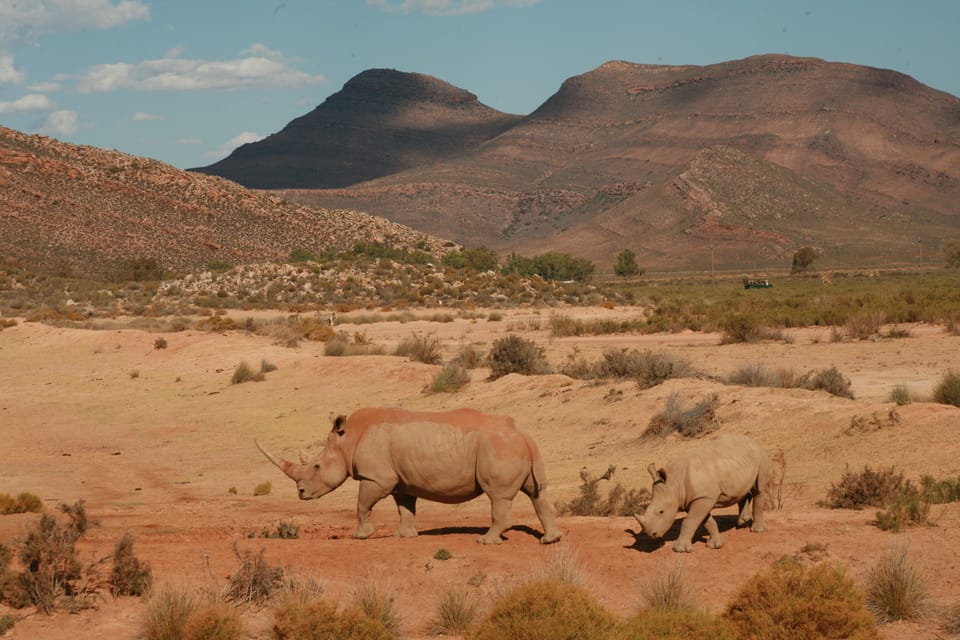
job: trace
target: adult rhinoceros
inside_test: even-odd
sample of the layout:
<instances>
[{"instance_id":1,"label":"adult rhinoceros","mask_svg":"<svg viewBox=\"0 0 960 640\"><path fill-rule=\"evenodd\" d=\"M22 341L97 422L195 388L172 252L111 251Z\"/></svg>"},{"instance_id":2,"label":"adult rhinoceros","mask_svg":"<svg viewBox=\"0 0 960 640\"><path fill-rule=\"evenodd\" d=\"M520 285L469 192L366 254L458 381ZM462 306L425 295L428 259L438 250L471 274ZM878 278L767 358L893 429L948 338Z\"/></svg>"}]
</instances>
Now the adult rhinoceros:
<instances>
[{"instance_id":1,"label":"adult rhinoceros","mask_svg":"<svg viewBox=\"0 0 960 640\"><path fill-rule=\"evenodd\" d=\"M492 525L478 541L485 544L500 543L502 533L511 526L511 502L519 490L530 498L544 529L541 543L557 541L562 536L556 525L554 508L545 496L546 477L544 464L534 440L517 430L511 417L486 414L469 408L443 412L419 412L393 408L362 408L347 417L337 417L323 449L315 460L307 461L302 454L300 465L278 458L256 442L263 454L296 483L300 498L305 500L318 498L336 489L349 477L359 481L356 538L367 538L373 531L370 516L372 506L390 494L397 504L400 517L399 537L417 537L414 519L417 498L446 503L462 503L485 493L491 500Z\"/></svg>"},{"instance_id":2,"label":"adult rhinoceros","mask_svg":"<svg viewBox=\"0 0 960 640\"><path fill-rule=\"evenodd\" d=\"M752 519L750 531L761 532L765 530L761 492L767 480L768 460L766 453L752 438L740 435L725 435L690 450L660 469L653 463L647 468L653 479L652 500L643 513L635 516L641 526L642 532L655 539L661 538L672 525L679 509L687 512L673 551L692 552L692 539L702 522L710 535L706 547L719 548L724 544L716 522L710 512L715 507L725 507L739 502L738 527Z\"/></svg>"}]
</instances>

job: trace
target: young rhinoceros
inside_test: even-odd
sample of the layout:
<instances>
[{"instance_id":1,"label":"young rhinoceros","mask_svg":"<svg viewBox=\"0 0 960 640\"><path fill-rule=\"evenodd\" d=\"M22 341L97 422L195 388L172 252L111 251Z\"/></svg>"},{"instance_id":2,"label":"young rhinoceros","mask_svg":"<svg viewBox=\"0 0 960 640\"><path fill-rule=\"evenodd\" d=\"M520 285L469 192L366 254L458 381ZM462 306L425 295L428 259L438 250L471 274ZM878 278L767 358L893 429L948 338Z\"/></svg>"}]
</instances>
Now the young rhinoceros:
<instances>
[{"instance_id":1,"label":"young rhinoceros","mask_svg":"<svg viewBox=\"0 0 960 640\"><path fill-rule=\"evenodd\" d=\"M350 477L359 482L356 538L367 538L374 531L370 518L371 508L383 498L392 495L397 505L400 517L399 537L417 537L414 519L417 498L451 504L462 503L486 493L491 502L492 525L478 541L485 544L500 543L502 533L511 526L511 502L520 490L530 498L545 531L540 542L549 543L558 540L561 534L555 523L554 507L545 496L547 483L543 460L534 441L516 428L511 418L465 409L443 412L418 412L392 408L363 408L346 417L337 417L323 449L315 460L309 462L301 454L301 465L278 458L256 443L266 457L296 482L300 499L318 498L334 490Z\"/></svg>"},{"instance_id":2,"label":"young rhinoceros","mask_svg":"<svg viewBox=\"0 0 960 640\"><path fill-rule=\"evenodd\" d=\"M635 515L643 532L653 539L660 539L672 525L679 510L687 511L678 539L673 548L676 552L691 552L693 538L701 523L705 524L709 537L707 548L720 548L723 543L717 524L710 512L715 507L723 507L739 503L740 512L738 526L752 519L750 531L761 532L765 530L761 492L767 480L768 460L766 453L752 438L740 435L725 435L690 450L659 470L653 463L647 468L653 478L652 499L644 512Z\"/></svg>"}]
</instances>

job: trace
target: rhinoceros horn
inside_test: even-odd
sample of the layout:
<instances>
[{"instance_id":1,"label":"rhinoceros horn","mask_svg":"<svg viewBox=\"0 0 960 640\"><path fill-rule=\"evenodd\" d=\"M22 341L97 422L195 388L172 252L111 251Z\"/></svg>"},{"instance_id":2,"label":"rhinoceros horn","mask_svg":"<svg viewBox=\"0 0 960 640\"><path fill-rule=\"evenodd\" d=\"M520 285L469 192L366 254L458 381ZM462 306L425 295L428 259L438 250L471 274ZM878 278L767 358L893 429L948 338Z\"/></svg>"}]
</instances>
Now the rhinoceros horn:
<instances>
[{"instance_id":1,"label":"rhinoceros horn","mask_svg":"<svg viewBox=\"0 0 960 640\"><path fill-rule=\"evenodd\" d=\"M295 464L277 457L271 453L259 443L256 439L255 443L258 448L269 460L289 477L292 479L297 480L295 476L294 470L296 466Z\"/></svg>"}]
</instances>

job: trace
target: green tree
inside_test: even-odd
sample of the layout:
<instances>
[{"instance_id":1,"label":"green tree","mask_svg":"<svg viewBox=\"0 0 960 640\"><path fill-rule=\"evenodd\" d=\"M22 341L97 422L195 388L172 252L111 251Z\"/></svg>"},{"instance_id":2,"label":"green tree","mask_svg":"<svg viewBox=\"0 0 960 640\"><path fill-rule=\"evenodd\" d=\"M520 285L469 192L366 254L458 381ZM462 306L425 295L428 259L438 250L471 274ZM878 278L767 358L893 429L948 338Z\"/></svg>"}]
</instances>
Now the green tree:
<instances>
[{"instance_id":1,"label":"green tree","mask_svg":"<svg viewBox=\"0 0 960 640\"><path fill-rule=\"evenodd\" d=\"M442 256L441 263L445 266L457 269L471 269L479 272L486 271L497 270L498 266L498 258L496 252L484 246L477 246L479 247L468 248L458 251L450 251Z\"/></svg>"},{"instance_id":2,"label":"green tree","mask_svg":"<svg viewBox=\"0 0 960 640\"><path fill-rule=\"evenodd\" d=\"M625 249L618 254L614 269L617 276L626 277L642 275L642 271L637 264L635 253L629 249Z\"/></svg>"},{"instance_id":3,"label":"green tree","mask_svg":"<svg viewBox=\"0 0 960 640\"><path fill-rule=\"evenodd\" d=\"M955 269L960 268L960 240L948 240L943 243L942 249L945 256L945 267Z\"/></svg>"},{"instance_id":4,"label":"green tree","mask_svg":"<svg viewBox=\"0 0 960 640\"><path fill-rule=\"evenodd\" d=\"M806 272L815 260L820 257L819 253L814 247L806 246L799 249L794 253L792 262L791 273L802 273Z\"/></svg>"}]
</instances>

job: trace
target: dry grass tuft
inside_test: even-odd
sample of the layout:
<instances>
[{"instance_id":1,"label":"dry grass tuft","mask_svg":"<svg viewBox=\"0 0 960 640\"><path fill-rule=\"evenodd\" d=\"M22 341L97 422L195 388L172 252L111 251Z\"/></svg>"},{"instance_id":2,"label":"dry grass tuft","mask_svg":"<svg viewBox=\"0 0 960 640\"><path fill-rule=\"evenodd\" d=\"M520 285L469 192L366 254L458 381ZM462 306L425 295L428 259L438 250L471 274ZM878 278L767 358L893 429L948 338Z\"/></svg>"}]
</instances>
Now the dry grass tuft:
<instances>
[{"instance_id":1,"label":"dry grass tuft","mask_svg":"<svg viewBox=\"0 0 960 640\"><path fill-rule=\"evenodd\" d=\"M928 609L927 580L911 562L906 549L900 545L896 545L892 550L882 556L867 574L867 607L881 623L903 620L915 620L926 614Z\"/></svg>"},{"instance_id":2,"label":"dry grass tuft","mask_svg":"<svg viewBox=\"0 0 960 640\"><path fill-rule=\"evenodd\" d=\"M237 571L229 577L225 597L230 602L261 605L269 601L283 584L284 580L284 572L282 568L270 566L264 558L265 549L261 548L259 552L255 554L249 551L241 552L234 542L234 553L242 564Z\"/></svg>"},{"instance_id":3,"label":"dry grass tuft","mask_svg":"<svg viewBox=\"0 0 960 640\"><path fill-rule=\"evenodd\" d=\"M479 617L480 605L477 589L466 585L449 585L441 590L437 603L436 617L433 623L435 635L465 635Z\"/></svg>"},{"instance_id":4,"label":"dry grass tuft","mask_svg":"<svg viewBox=\"0 0 960 640\"><path fill-rule=\"evenodd\" d=\"M651 418L644 435L651 436L665 436L671 433L678 433L686 437L696 437L714 430L719 427L720 422L716 410L719 404L719 398L718 394L712 394L706 398L691 405L677 392L673 392L667 398L664 410Z\"/></svg>"},{"instance_id":5,"label":"dry grass tuft","mask_svg":"<svg viewBox=\"0 0 960 640\"><path fill-rule=\"evenodd\" d=\"M373 575L367 575L360 580L355 589L352 598L354 606L370 619L375 621L390 633L397 634L401 621L396 602L395 590L391 584Z\"/></svg>"}]
</instances>

